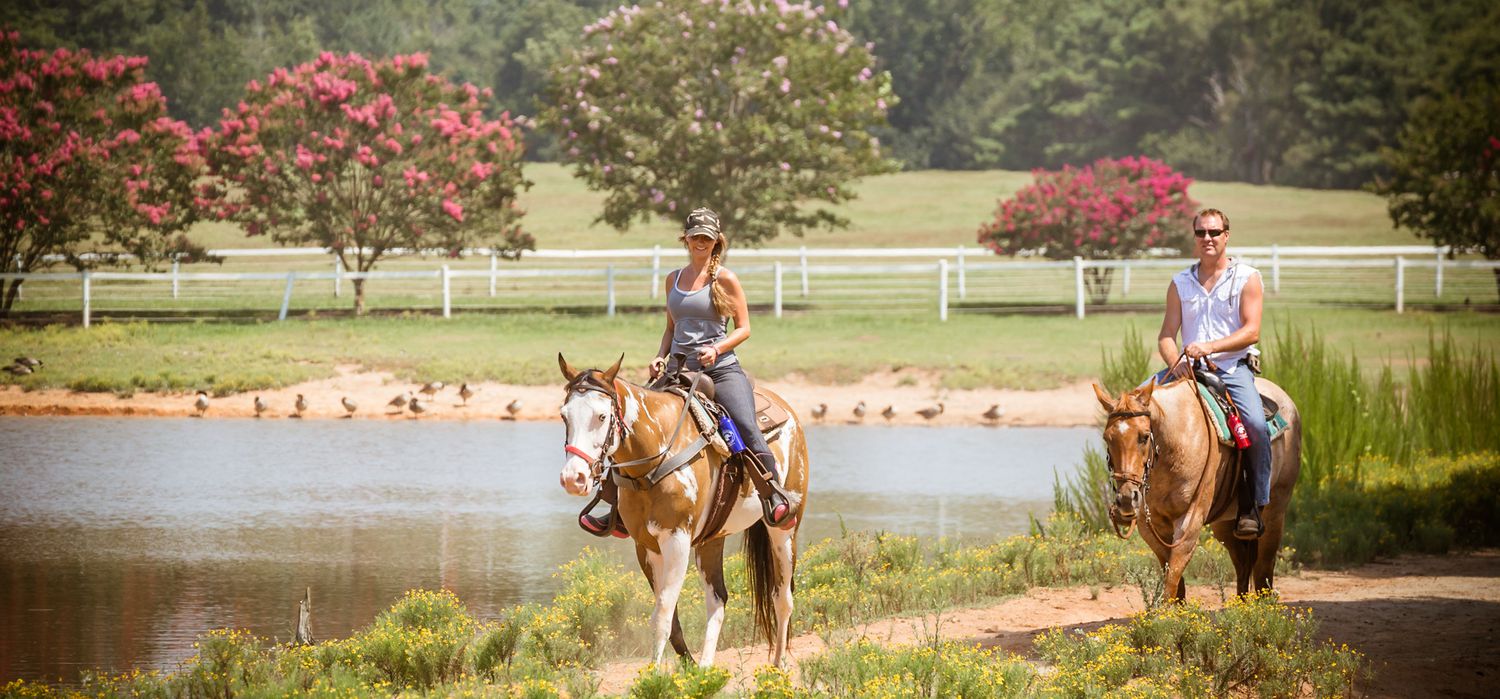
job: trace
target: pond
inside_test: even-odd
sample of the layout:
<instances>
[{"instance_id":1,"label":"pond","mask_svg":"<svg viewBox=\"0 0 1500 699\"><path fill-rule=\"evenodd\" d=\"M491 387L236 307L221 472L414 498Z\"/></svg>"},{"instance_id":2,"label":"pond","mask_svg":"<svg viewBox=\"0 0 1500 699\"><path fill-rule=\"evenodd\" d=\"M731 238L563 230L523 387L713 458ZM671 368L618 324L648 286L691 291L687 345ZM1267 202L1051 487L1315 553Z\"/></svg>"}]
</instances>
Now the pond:
<instances>
[{"instance_id":1,"label":"pond","mask_svg":"<svg viewBox=\"0 0 1500 699\"><path fill-rule=\"evenodd\" d=\"M566 495L558 485L562 423L94 418L64 418L0 418L0 681L19 678L73 681L81 669L171 668L192 655L191 643L207 629L234 627L285 640L292 634L298 598L312 587L317 637L336 638L368 623L408 588L453 589L477 617L492 617L515 603L547 600L557 587L552 572L587 546L603 548L637 575L629 543L588 537L573 522L584 500ZM1029 516L1044 517L1051 507L1054 473L1071 474L1098 430L1084 428L958 428L815 426L809 428L813 494L800 545L860 529L962 539L987 539L1026 531Z\"/></svg>"}]
</instances>

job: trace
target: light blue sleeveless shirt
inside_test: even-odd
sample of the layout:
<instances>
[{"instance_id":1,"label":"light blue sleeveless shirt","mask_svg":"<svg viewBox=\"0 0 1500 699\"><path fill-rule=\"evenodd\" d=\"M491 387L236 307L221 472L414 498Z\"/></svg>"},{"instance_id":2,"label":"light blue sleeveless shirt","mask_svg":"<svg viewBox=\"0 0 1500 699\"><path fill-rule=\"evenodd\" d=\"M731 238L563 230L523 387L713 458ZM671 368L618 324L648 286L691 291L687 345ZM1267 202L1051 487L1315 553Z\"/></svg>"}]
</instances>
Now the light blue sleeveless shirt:
<instances>
[{"instance_id":1,"label":"light blue sleeveless shirt","mask_svg":"<svg viewBox=\"0 0 1500 699\"><path fill-rule=\"evenodd\" d=\"M697 349L724 339L727 335L727 318L718 315L712 307L711 294L711 283L696 291L684 292L679 287L682 275L679 269L667 295L667 308L673 319L674 331L670 353L684 353L686 357L685 365L688 370L702 370L697 358ZM737 358L732 350L719 356L714 366L725 366L737 363Z\"/></svg>"},{"instance_id":2,"label":"light blue sleeveless shirt","mask_svg":"<svg viewBox=\"0 0 1500 699\"><path fill-rule=\"evenodd\" d=\"M1230 265L1219 278L1212 289L1205 290L1198 282L1197 274L1199 265L1195 264L1175 275L1173 281L1179 296L1182 317L1181 334L1183 346L1198 342L1207 342L1224 338L1244 326L1241 316L1241 292L1248 282L1260 274L1255 268L1231 258ZM1259 354L1258 349L1253 345L1237 351L1214 353L1208 357L1226 373L1234 373L1241 359L1250 354Z\"/></svg>"}]
</instances>

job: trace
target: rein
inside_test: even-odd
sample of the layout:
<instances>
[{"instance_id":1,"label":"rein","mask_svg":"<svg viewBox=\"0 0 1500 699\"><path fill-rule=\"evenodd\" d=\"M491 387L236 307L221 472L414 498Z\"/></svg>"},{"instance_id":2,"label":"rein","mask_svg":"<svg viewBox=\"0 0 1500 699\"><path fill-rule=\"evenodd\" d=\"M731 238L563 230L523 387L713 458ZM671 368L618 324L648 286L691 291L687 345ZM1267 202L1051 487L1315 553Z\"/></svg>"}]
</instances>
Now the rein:
<instances>
[{"instance_id":1,"label":"rein","mask_svg":"<svg viewBox=\"0 0 1500 699\"><path fill-rule=\"evenodd\" d=\"M609 435L597 458L570 443L565 444L565 452L579 457L590 463L590 477L596 485L603 479L606 469L611 470L611 475L619 485L628 484L639 490L648 490L667 475L686 464L708 444L703 436L673 457L668 458L668 453L680 433L689 413L686 402L690 397L685 398L684 407L670 436L656 454L635 460L607 465L606 460L613 455L629 436L623 422L621 402L617 391L594 376L594 371L579 372L564 389L569 393L576 391L596 391L608 397L611 403ZM660 461L659 464L641 476L625 474L624 469Z\"/></svg>"},{"instance_id":2,"label":"rein","mask_svg":"<svg viewBox=\"0 0 1500 699\"><path fill-rule=\"evenodd\" d=\"M576 391L590 391L602 393L611 401L610 423L605 442L601 447L598 457L590 455L582 449L571 444L571 434L565 435L565 452L579 457L589 464L591 479L596 486L602 479L605 468L604 461L617 450L626 437L619 399L614 387L595 377L593 371L584 371L576 375L565 387L565 392L570 394ZM572 425L565 421L565 428L570 434Z\"/></svg>"},{"instance_id":3,"label":"rein","mask_svg":"<svg viewBox=\"0 0 1500 699\"><path fill-rule=\"evenodd\" d=\"M1143 535L1148 531L1157 542L1170 550L1175 549L1187 541L1187 536L1175 542L1169 542L1157 532L1151 520L1151 515L1149 503L1145 495L1149 493L1149 485L1145 485L1142 481L1138 481L1125 477L1125 480L1141 485L1146 491L1142 495L1143 516L1145 520L1141 527ZM1200 472L1198 481L1188 508L1190 512L1202 497L1204 485L1207 481L1207 475L1212 459L1212 453L1210 449ZM1153 446L1151 454L1147 461L1143 476L1143 482L1149 475L1150 469L1153 464L1158 453L1153 429L1149 434L1149 439ZM1121 417L1136 417L1144 413L1149 418L1149 412L1141 411L1132 411L1127 413L1111 413L1110 418ZM1115 527L1116 534L1125 539L1129 534L1129 527L1126 528L1125 533L1121 536L1119 528L1112 520L1111 524ZM1205 427L1212 432L1213 427L1205 413ZM1195 401L1202 407L1202 400L1195 395ZM1110 475L1114 476L1116 472L1112 471Z\"/></svg>"}]
</instances>

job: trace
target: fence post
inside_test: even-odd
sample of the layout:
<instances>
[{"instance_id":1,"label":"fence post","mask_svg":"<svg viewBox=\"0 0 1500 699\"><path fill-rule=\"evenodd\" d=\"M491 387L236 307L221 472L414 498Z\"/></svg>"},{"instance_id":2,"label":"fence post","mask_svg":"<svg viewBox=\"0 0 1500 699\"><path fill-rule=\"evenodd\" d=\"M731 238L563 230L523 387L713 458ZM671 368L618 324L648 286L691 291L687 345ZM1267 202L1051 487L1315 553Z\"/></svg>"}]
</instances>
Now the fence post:
<instances>
[{"instance_id":1,"label":"fence post","mask_svg":"<svg viewBox=\"0 0 1500 699\"><path fill-rule=\"evenodd\" d=\"M1122 297L1130 295L1131 275L1132 268L1131 261L1127 259L1122 261L1123 272Z\"/></svg>"},{"instance_id":2,"label":"fence post","mask_svg":"<svg viewBox=\"0 0 1500 699\"><path fill-rule=\"evenodd\" d=\"M19 301L24 299L23 291L24 287L24 280L15 280L15 299ZM14 261L15 271L19 273L25 272L22 268L22 257L19 253L14 256Z\"/></svg>"},{"instance_id":3,"label":"fence post","mask_svg":"<svg viewBox=\"0 0 1500 699\"><path fill-rule=\"evenodd\" d=\"M942 258L938 263L939 286L938 290L939 320L946 321L948 316L948 261Z\"/></svg>"},{"instance_id":4,"label":"fence post","mask_svg":"<svg viewBox=\"0 0 1500 699\"><path fill-rule=\"evenodd\" d=\"M1443 290L1443 278L1445 257L1442 248L1438 248L1436 255L1435 280L1435 297L1441 298Z\"/></svg>"},{"instance_id":5,"label":"fence post","mask_svg":"<svg viewBox=\"0 0 1500 699\"><path fill-rule=\"evenodd\" d=\"M1276 244L1272 244L1272 265L1273 287L1273 293L1279 294L1280 290L1280 265L1279 248Z\"/></svg>"},{"instance_id":6,"label":"fence post","mask_svg":"<svg viewBox=\"0 0 1500 699\"><path fill-rule=\"evenodd\" d=\"M1084 268L1084 262L1082 256L1076 256L1073 258L1074 264L1076 311L1076 317L1082 320L1085 316L1085 289L1083 272Z\"/></svg>"},{"instance_id":7,"label":"fence post","mask_svg":"<svg viewBox=\"0 0 1500 699\"><path fill-rule=\"evenodd\" d=\"M613 264L607 266L606 271L607 303L607 315L611 317L615 316L616 310L615 277L615 269Z\"/></svg>"},{"instance_id":8,"label":"fence post","mask_svg":"<svg viewBox=\"0 0 1500 699\"><path fill-rule=\"evenodd\" d=\"M451 318L451 287L450 266L445 264L441 266L440 272L442 292L442 314L445 319Z\"/></svg>"},{"instance_id":9,"label":"fence post","mask_svg":"<svg viewBox=\"0 0 1500 699\"><path fill-rule=\"evenodd\" d=\"M801 292L801 296L806 299L809 295L809 272L807 250L806 245L800 246L799 256L800 260Z\"/></svg>"},{"instance_id":10,"label":"fence post","mask_svg":"<svg viewBox=\"0 0 1500 699\"><path fill-rule=\"evenodd\" d=\"M492 251L490 257L489 293L490 298L497 296L497 282L498 260L498 255Z\"/></svg>"},{"instance_id":11,"label":"fence post","mask_svg":"<svg viewBox=\"0 0 1500 699\"><path fill-rule=\"evenodd\" d=\"M179 283L180 259L174 256L172 263L171 276L172 298L176 300L179 296Z\"/></svg>"},{"instance_id":12,"label":"fence post","mask_svg":"<svg viewBox=\"0 0 1500 699\"><path fill-rule=\"evenodd\" d=\"M783 310L783 272L781 260L773 261L774 281L774 316L781 319Z\"/></svg>"},{"instance_id":13,"label":"fence post","mask_svg":"<svg viewBox=\"0 0 1500 699\"><path fill-rule=\"evenodd\" d=\"M1395 260L1395 269L1396 273L1395 288L1396 297L1395 302L1395 310L1398 315L1404 312L1404 303L1405 263L1404 257L1398 256Z\"/></svg>"},{"instance_id":14,"label":"fence post","mask_svg":"<svg viewBox=\"0 0 1500 699\"><path fill-rule=\"evenodd\" d=\"M957 271L958 295L961 300L966 299L966 268L964 247L960 245L957 252Z\"/></svg>"},{"instance_id":15,"label":"fence post","mask_svg":"<svg viewBox=\"0 0 1500 699\"><path fill-rule=\"evenodd\" d=\"M285 321L288 314L289 306L293 291L294 282L295 276L295 272L288 272L287 275L283 298L278 317L278 321Z\"/></svg>"},{"instance_id":16,"label":"fence post","mask_svg":"<svg viewBox=\"0 0 1500 699\"><path fill-rule=\"evenodd\" d=\"M341 297L341 292L342 280L344 272L343 262L341 257L335 255L334 260L334 294L335 298Z\"/></svg>"},{"instance_id":17,"label":"fence post","mask_svg":"<svg viewBox=\"0 0 1500 699\"><path fill-rule=\"evenodd\" d=\"M653 246L652 262L651 297L654 300L658 298L662 284L660 279L661 249L659 244Z\"/></svg>"},{"instance_id":18,"label":"fence post","mask_svg":"<svg viewBox=\"0 0 1500 699\"><path fill-rule=\"evenodd\" d=\"M92 274L90 270L84 270L82 273L82 300L83 304L82 313L82 323L85 328L90 327L91 321L91 278Z\"/></svg>"}]
</instances>

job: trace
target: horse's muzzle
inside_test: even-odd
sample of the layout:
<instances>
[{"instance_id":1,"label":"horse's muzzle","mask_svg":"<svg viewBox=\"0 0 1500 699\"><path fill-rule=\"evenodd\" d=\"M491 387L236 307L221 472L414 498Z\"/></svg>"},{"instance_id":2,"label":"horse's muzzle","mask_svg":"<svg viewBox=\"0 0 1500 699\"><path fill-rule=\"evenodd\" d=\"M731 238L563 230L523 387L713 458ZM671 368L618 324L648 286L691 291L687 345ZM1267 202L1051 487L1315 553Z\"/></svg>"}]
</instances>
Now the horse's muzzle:
<instances>
[{"instance_id":1,"label":"horse's muzzle","mask_svg":"<svg viewBox=\"0 0 1500 699\"><path fill-rule=\"evenodd\" d=\"M1121 524L1129 523L1135 519L1141 500L1141 493L1138 488L1126 487L1119 492L1111 508L1111 517Z\"/></svg>"},{"instance_id":2,"label":"horse's muzzle","mask_svg":"<svg viewBox=\"0 0 1500 699\"><path fill-rule=\"evenodd\" d=\"M564 490L573 495L580 496L585 496L589 494L590 490L589 476L583 472L577 472L569 473L565 472L560 475L560 483Z\"/></svg>"}]
</instances>

